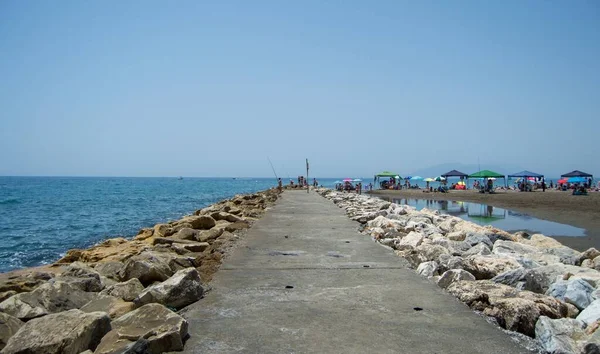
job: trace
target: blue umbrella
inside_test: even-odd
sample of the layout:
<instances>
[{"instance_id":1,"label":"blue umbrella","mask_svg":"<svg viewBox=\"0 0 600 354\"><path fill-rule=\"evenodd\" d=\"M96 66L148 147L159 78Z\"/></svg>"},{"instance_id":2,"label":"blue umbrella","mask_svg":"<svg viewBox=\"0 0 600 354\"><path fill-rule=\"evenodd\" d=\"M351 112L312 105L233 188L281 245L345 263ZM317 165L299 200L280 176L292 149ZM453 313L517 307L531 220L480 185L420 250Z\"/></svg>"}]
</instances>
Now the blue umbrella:
<instances>
[{"instance_id":1,"label":"blue umbrella","mask_svg":"<svg viewBox=\"0 0 600 354\"><path fill-rule=\"evenodd\" d=\"M567 182L572 183L584 183L588 181L585 178L581 177L572 177L567 180Z\"/></svg>"},{"instance_id":2,"label":"blue umbrella","mask_svg":"<svg viewBox=\"0 0 600 354\"><path fill-rule=\"evenodd\" d=\"M424 178L420 176L414 176L410 178L412 179L410 180L421 180Z\"/></svg>"}]
</instances>

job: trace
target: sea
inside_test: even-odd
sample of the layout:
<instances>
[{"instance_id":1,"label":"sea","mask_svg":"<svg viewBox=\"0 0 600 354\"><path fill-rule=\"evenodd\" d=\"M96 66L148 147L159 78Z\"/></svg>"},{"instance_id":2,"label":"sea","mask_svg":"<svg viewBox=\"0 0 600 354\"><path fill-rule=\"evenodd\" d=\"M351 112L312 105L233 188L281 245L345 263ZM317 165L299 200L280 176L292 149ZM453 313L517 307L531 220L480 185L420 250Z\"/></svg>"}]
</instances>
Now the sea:
<instances>
[{"instance_id":1,"label":"sea","mask_svg":"<svg viewBox=\"0 0 600 354\"><path fill-rule=\"evenodd\" d=\"M142 228L180 218L206 206L238 194L251 193L278 186L275 178L192 178L185 177L163 178L83 177L0 177L0 272L53 263L64 255L68 249L90 247L108 238L121 237L132 238ZM328 187L334 186L335 179L319 179L319 183ZM284 179L284 183L289 183L289 179Z\"/></svg>"},{"instance_id":2,"label":"sea","mask_svg":"<svg viewBox=\"0 0 600 354\"><path fill-rule=\"evenodd\" d=\"M68 249L90 247L108 238L121 237L132 238L142 228L180 218L206 206L238 194L252 193L277 186L276 178L198 178L180 177L166 178L80 177L0 177L0 272L52 263L64 255ZM320 185L331 188L343 178L317 178ZM361 178L364 186L374 182L371 178ZM289 184L289 178L283 178L284 184ZM421 187L425 187L425 182L419 181ZM431 183L435 188L438 183Z\"/></svg>"}]
</instances>

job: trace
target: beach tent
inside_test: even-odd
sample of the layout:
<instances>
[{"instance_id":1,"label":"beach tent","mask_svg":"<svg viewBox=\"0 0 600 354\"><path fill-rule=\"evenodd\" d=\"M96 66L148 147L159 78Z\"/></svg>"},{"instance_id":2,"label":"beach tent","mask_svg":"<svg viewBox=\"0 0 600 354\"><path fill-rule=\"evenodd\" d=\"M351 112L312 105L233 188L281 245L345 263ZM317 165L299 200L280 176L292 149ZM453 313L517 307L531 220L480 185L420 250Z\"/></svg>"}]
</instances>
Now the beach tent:
<instances>
[{"instance_id":1,"label":"beach tent","mask_svg":"<svg viewBox=\"0 0 600 354\"><path fill-rule=\"evenodd\" d=\"M540 179L544 177L544 175L539 174L525 170L517 173L511 174L506 177L511 178L517 177L518 178L527 178L531 177Z\"/></svg>"},{"instance_id":2,"label":"beach tent","mask_svg":"<svg viewBox=\"0 0 600 354\"><path fill-rule=\"evenodd\" d=\"M468 178L468 174L466 174L462 172L455 170L453 170L441 175L441 177L447 178L450 177L461 177L461 179L466 178Z\"/></svg>"},{"instance_id":3,"label":"beach tent","mask_svg":"<svg viewBox=\"0 0 600 354\"><path fill-rule=\"evenodd\" d=\"M577 170L561 175L561 177L568 177L566 178L573 177L580 177L593 178L593 175Z\"/></svg>"},{"instance_id":4,"label":"beach tent","mask_svg":"<svg viewBox=\"0 0 600 354\"><path fill-rule=\"evenodd\" d=\"M506 180L505 176L499 173L493 171L487 170L483 170L472 174L467 177L470 178L480 178L484 179L489 178L500 178L504 179L506 184Z\"/></svg>"},{"instance_id":5,"label":"beach tent","mask_svg":"<svg viewBox=\"0 0 600 354\"><path fill-rule=\"evenodd\" d=\"M379 178L381 177L390 178L394 178L394 180L399 180L403 178L398 174L393 172L388 171L384 171L379 173L374 176L374 182L377 184Z\"/></svg>"}]
</instances>

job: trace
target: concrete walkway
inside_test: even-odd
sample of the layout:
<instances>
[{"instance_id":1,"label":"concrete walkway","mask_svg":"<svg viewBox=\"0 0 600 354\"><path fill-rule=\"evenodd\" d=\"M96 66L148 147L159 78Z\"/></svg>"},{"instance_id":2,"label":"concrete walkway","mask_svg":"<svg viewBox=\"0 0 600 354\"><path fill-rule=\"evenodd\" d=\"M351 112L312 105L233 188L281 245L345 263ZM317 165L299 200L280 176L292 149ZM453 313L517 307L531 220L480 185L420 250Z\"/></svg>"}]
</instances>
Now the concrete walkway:
<instances>
[{"instance_id":1,"label":"concrete walkway","mask_svg":"<svg viewBox=\"0 0 600 354\"><path fill-rule=\"evenodd\" d=\"M407 263L391 251L357 232L358 224L349 220L341 209L317 194L298 191L286 191L274 207L249 230L243 245L236 249L213 279L211 292L202 300L181 312L190 324L190 338L184 347L187 353L485 353L527 353L506 335L445 292L407 267Z\"/></svg>"}]
</instances>

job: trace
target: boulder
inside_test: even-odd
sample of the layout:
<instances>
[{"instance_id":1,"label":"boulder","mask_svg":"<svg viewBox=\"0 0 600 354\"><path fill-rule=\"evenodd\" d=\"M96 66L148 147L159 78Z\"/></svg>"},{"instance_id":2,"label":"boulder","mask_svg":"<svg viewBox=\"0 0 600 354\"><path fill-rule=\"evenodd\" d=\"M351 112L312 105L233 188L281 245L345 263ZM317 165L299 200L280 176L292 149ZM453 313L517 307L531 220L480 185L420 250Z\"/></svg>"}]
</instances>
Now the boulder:
<instances>
[{"instance_id":1,"label":"boulder","mask_svg":"<svg viewBox=\"0 0 600 354\"><path fill-rule=\"evenodd\" d=\"M140 281L136 278L133 278L125 282L115 284L105 289L100 292L101 295L108 295L123 299L125 301L133 301L144 289L144 288Z\"/></svg>"},{"instance_id":2,"label":"boulder","mask_svg":"<svg viewBox=\"0 0 600 354\"><path fill-rule=\"evenodd\" d=\"M489 249L493 249L493 244L487 235L480 233L467 233L467 235L464 241L466 243L470 245L471 247L481 243L485 244Z\"/></svg>"},{"instance_id":3,"label":"boulder","mask_svg":"<svg viewBox=\"0 0 600 354\"><path fill-rule=\"evenodd\" d=\"M186 320L177 314L171 311L159 304L147 304L134 311L126 314L117 319L112 322L112 330L102 338L102 340L94 352L96 354L122 353L126 352L130 353L135 352L130 348L138 346L143 348L141 353L157 354L167 352L183 350L183 344L188 332L188 324Z\"/></svg>"},{"instance_id":4,"label":"boulder","mask_svg":"<svg viewBox=\"0 0 600 354\"><path fill-rule=\"evenodd\" d=\"M169 278L173 273L169 264L165 259L150 251L144 251L141 254L134 256L127 260L124 267L119 274L121 279L126 280L137 278L142 284L146 286L156 281L163 281Z\"/></svg>"},{"instance_id":5,"label":"boulder","mask_svg":"<svg viewBox=\"0 0 600 354\"><path fill-rule=\"evenodd\" d=\"M504 241L500 240L495 243L491 252L497 255L518 255L523 256L532 253L537 253L541 251L536 247L516 242L510 241Z\"/></svg>"},{"instance_id":6,"label":"boulder","mask_svg":"<svg viewBox=\"0 0 600 354\"><path fill-rule=\"evenodd\" d=\"M519 268L513 269L499 274L491 279L492 282L507 285L515 288L519 290L527 290L526 288L525 275L527 271L525 268L521 267Z\"/></svg>"},{"instance_id":7,"label":"boulder","mask_svg":"<svg viewBox=\"0 0 600 354\"><path fill-rule=\"evenodd\" d=\"M182 228L176 233L172 236L174 238L184 240L196 240L198 233L198 231L191 228ZM155 239L155 243L157 243L156 241Z\"/></svg>"},{"instance_id":8,"label":"boulder","mask_svg":"<svg viewBox=\"0 0 600 354\"><path fill-rule=\"evenodd\" d=\"M477 281L457 281L448 286L447 290L473 309L495 318L500 326L506 329L519 332L532 337L535 335L535 325L539 317L543 315L552 318L561 318L577 312L575 307L548 296L538 294L527 291L521 291L505 285L494 283L488 280L479 280Z\"/></svg>"},{"instance_id":9,"label":"boulder","mask_svg":"<svg viewBox=\"0 0 600 354\"><path fill-rule=\"evenodd\" d=\"M568 318L552 319L546 316L540 316L535 326L535 337L539 345L548 353L577 353L578 350L576 341L584 337L585 333L584 328L585 326L583 322L573 319Z\"/></svg>"},{"instance_id":10,"label":"boulder","mask_svg":"<svg viewBox=\"0 0 600 354\"><path fill-rule=\"evenodd\" d=\"M511 258L504 258L493 255L475 255L464 258L463 269L474 275L478 280L485 279L490 279L500 274L509 270L520 268L520 264L515 260Z\"/></svg>"},{"instance_id":11,"label":"boulder","mask_svg":"<svg viewBox=\"0 0 600 354\"><path fill-rule=\"evenodd\" d=\"M577 265L580 257L580 252L577 251L565 246L560 247L546 248L540 248L542 252L559 257L560 262L564 264L571 265Z\"/></svg>"},{"instance_id":12,"label":"boulder","mask_svg":"<svg viewBox=\"0 0 600 354\"><path fill-rule=\"evenodd\" d=\"M589 249L581 253L579 258L578 260L578 264L580 264L585 260L592 260L600 256L600 251L599 251L595 248L589 248Z\"/></svg>"},{"instance_id":13,"label":"boulder","mask_svg":"<svg viewBox=\"0 0 600 354\"><path fill-rule=\"evenodd\" d=\"M546 293L546 295L552 296L558 299L574 305L580 310L585 308L593 301L592 294L595 289L590 284L583 280L578 278L575 278L567 280L559 280L552 284Z\"/></svg>"},{"instance_id":14,"label":"boulder","mask_svg":"<svg viewBox=\"0 0 600 354\"><path fill-rule=\"evenodd\" d=\"M422 258L426 261L437 261L440 256L445 254L449 254L448 250L442 246L430 244L422 244L416 247L416 252L420 254Z\"/></svg>"},{"instance_id":15,"label":"boulder","mask_svg":"<svg viewBox=\"0 0 600 354\"><path fill-rule=\"evenodd\" d=\"M64 282L56 281L57 282L47 283L28 293L22 293L15 295L0 303L0 311L22 320L26 320L50 314L74 309L78 309L96 297L97 295L93 293L85 292L76 287Z\"/></svg>"},{"instance_id":16,"label":"boulder","mask_svg":"<svg viewBox=\"0 0 600 354\"><path fill-rule=\"evenodd\" d=\"M445 254L446 255L441 255L438 257L438 261L440 269L440 271L444 271L452 269L463 269L463 258L458 256L452 256L448 254L447 255Z\"/></svg>"},{"instance_id":17,"label":"boulder","mask_svg":"<svg viewBox=\"0 0 600 354\"><path fill-rule=\"evenodd\" d=\"M20 320L14 317L4 313L0 312L0 350L2 350L6 345L10 337L12 337L21 327L25 323Z\"/></svg>"},{"instance_id":18,"label":"boulder","mask_svg":"<svg viewBox=\"0 0 600 354\"><path fill-rule=\"evenodd\" d=\"M595 300L587 307L582 311L581 311L577 317L577 319L585 323L586 325L590 325L599 320L600 320L600 299Z\"/></svg>"},{"instance_id":19,"label":"boulder","mask_svg":"<svg viewBox=\"0 0 600 354\"><path fill-rule=\"evenodd\" d=\"M98 292L102 290L104 286L101 280L99 273L85 264L80 262L74 262L68 266L66 271L61 274L56 279L70 284L86 292Z\"/></svg>"},{"instance_id":20,"label":"boulder","mask_svg":"<svg viewBox=\"0 0 600 354\"><path fill-rule=\"evenodd\" d=\"M189 216L182 219L182 221L191 224L193 229L200 230L207 230L212 228L216 225L216 221L212 217L205 215L200 215L198 216Z\"/></svg>"},{"instance_id":21,"label":"boulder","mask_svg":"<svg viewBox=\"0 0 600 354\"><path fill-rule=\"evenodd\" d=\"M422 276L427 278L432 277L435 275L437 275L438 265L435 261L427 261L429 262L424 262L419 265L417 269L417 273L418 273Z\"/></svg>"},{"instance_id":22,"label":"boulder","mask_svg":"<svg viewBox=\"0 0 600 354\"><path fill-rule=\"evenodd\" d=\"M470 273L461 269L450 269L442 274L438 281L437 280L437 285L444 289L445 289L453 283L461 280L468 281L476 281L475 277Z\"/></svg>"},{"instance_id":23,"label":"boulder","mask_svg":"<svg viewBox=\"0 0 600 354\"><path fill-rule=\"evenodd\" d=\"M112 329L109 316L103 312L86 313L77 309L48 315L41 318L33 319L23 325L15 335L10 338L2 353L7 354L18 353L43 354L52 353L77 354L87 350L95 350L104 335Z\"/></svg>"},{"instance_id":24,"label":"boulder","mask_svg":"<svg viewBox=\"0 0 600 354\"><path fill-rule=\"evenodd\" d=\"M224 232L225 230L221 228L214 228L209 230L198 232L196 240L202 242L209 242L214 240L221 236Z\"/></svg>"},{"instance_id":25,"label":"boulder","mask_svg":"<svg viewBox=\"0 0 600 354\"><path fill-rule=\"evenodd\" d=\"M238 221L225 226L225 231L232 232L234 232L240 230L246 229L250 227L250 225L248 222L244 221Z\"/></svg>"},{"instance_id":26,"label":"boulder","mask_svg":"<svg viewBox=\"0 0 600 354\"><path fill-rule=\"evenodd\" d=\"M172 225L166 224L156 224L153 229L153 236L156 237L166 237L171 236L175 232L171 226Z\"/></svg>"},{"instance_id":27,"label":"boulder","mask_svg":"<svg viewBox=\"0 0 600 354\"><path fill-rule=\"evenodd\" d=\"M396 248L398 249L415 248L421 244L424 238L424 235L418 232L412 231L409 233L397 243Z\"/></svg>"},{"instance_id":28,"label":"boulder","mask_svg":"<svg viewBox=\"0 0 600 354\"><path fill-rule=\"evenodd\" d=\"M466 237L466 236L465 232L461 231L455 231L447 234L447 238L450 240L455 241L464 241Z\"/></svg>"},{"instance_id":29,"label":"boulder","mask_svg":"<svg viewBox=\"0 0 600 354\"><path fill-rule=\"evenodd\" d=\"M17 292L13 290L8 290L10 291L1 292L0 295L0 302L1 302L11 297L12 296L17 294Z\"/></svg>"},{"instance_id":30,"label":"boulder","mask_svg":"<svg viewBox=\"0 0 600 354\"><path fill-rule=\"evenodd\" d=\"M179 309L197 301L203 296L203 289L198 271L194 268L188 268L179 271L170 278L162 283L151 286L144 290L134 301L137 306L153 303L158 303L172 308Z\"/></svg>"},{"instance_id":31,"label":"boulder","mask_svg":"<svg viewBox=\"0 0 600 354\"><path fill-rule=\"evenodd\" d=\"M87 313L96 312L104 312L109 314L110 318L117 318L135 309L135 306L133 302L126 302L119 298L112 296L103 295L99 295L97 298L84 305L80 310Z\"/></svg>"},{"instance_id":32,"label":"boulder","mask_svg":"<svg viewBox=\"0 0 600 354\"><path fill-rule=\"evenodd\" d=\"M117 261L111 261L107 262L102 262L98 263L94 266L94 270L101 275L113 280L120 281L119 273L124 266L124 263Z\"/></svg>"},{"instance_id":33,"label":"boulder","mask_svg":"<svg viewBox=\"0 0 600 354\"><path fill-rule=\"evenodd\" d=\"M491 253L490 249L488 247L485 243L480 243L476 245L475 245L465 252L462 253L462 257L466 257L474 255L490 255Z\"/></svg>"}]
</instances>

